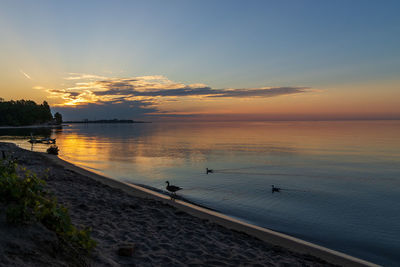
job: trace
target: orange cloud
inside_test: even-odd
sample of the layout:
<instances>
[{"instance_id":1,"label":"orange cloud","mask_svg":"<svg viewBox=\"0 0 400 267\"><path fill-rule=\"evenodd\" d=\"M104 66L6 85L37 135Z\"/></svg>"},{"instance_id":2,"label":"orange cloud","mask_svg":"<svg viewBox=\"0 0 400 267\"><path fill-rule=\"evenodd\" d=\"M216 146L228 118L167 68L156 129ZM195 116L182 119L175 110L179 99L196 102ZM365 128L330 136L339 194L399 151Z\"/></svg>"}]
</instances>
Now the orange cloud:
<instances>
[{"instance_id":1,"label":"orange cloud","mask_svg":"<svg viewBox=\"0 0 400 267\"><path fill-rule=\"evenodd\" d=\"M135 77L129 78L106 78L101 76L84 74L80 75L75 73L65 79L76 81L73 86L63 89L52 89L48 90L52 97L60 97L64 102L59 106L66 106L83 105L91 103L97 104L106 103L121 103L121 101L140 101L145 103L154 107L160 106L165 102L184 101L189 99L196 100L208 101L220 99L244 99L267 98L285 95L301 94L314 91L307 87L271 87L249 88L231 89L233 88L218 89L214 89L202 83L190 84L185 84L172 81L165 77L160 75Z\"/></svg>"}]
</instances>

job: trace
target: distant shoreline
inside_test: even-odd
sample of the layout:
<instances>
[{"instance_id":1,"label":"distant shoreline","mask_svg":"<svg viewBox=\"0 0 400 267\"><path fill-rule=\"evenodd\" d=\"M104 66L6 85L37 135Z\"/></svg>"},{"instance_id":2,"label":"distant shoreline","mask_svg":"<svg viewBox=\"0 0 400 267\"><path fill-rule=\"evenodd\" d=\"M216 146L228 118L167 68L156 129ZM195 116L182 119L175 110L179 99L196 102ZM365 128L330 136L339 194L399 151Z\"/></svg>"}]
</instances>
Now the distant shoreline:
<instances>
[{"instance_id":1,"label":"distant shoreline","mask_svg":"<svg viewBox=\"0 0 400 267\"><path fill-rule=\"evenodd\" d=\"M150 122L142 121L126 120L122 120L115 119L111 120L92 120L74 121L65 121L64 123L80 124L95 123L152 123Z\"/></svg>"}]
</instances>

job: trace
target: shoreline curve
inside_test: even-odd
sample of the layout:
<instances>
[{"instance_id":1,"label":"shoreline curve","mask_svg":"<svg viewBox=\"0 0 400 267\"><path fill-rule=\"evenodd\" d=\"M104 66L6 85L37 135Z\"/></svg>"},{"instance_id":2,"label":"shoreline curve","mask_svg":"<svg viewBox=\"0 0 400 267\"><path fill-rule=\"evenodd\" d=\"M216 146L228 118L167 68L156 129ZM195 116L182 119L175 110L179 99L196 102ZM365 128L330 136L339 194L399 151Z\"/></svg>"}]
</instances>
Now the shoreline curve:
<instances>
[{"instance_id":1,"label":"shoreline curve","mask_svg":"<svg viewBox=\"0 0 400 267\"><path fill-rule=\"evenodd\" d=\"M138 185L128 183L104 176L75 165L57 156L51 155L41 152L36 151L55 163L65 168L78 173L108 186L119 189L130 195L143 198L147 198L157 200L175 207L196 217L201 218L233 230L245 233L268 243L286 248L299 253L309 254L334 264L345 266L381 266L355 257L313 243L265 228L244 222L216 211L211 210L197 205L180 200L171 201L169 196L157 192Z\"/></svg>"}]
</instances>

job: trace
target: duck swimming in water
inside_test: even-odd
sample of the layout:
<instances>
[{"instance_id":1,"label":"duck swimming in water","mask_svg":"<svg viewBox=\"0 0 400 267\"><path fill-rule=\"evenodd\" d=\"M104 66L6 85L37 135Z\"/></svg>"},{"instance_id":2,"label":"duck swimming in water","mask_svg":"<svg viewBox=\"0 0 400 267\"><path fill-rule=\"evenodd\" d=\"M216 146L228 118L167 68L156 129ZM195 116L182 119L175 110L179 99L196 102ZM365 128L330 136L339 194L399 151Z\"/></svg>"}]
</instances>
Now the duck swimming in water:
<instances>
[{"instance_id":1,"label":"duck swimming in water","mask_svg":"<svg viewBox=\"0 0 400 267\"><path fill-rule=\"evenodd\" d=\"M276 187L275 188L273 184L272 186L272 193L276 192L280 192L281 188Z\"/></svg>"},{"instance_id":2,"label":"duck swimming in water","mask_svg":"<svg viewBox=\"0 0 400 267\"><path fill-rule=\"evenodd\" d=\"M211 169L206 168L206 174L211 173L215 172Z\"/></svg>"}]
</instances>

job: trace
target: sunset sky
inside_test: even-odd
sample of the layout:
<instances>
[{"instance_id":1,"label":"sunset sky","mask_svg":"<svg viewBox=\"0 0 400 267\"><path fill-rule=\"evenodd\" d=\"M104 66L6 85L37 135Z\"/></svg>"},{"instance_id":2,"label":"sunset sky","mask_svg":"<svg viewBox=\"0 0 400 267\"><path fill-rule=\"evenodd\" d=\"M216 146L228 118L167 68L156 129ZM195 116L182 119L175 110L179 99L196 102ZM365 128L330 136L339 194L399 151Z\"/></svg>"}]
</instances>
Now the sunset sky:
<instances>
[{"instance_id":1,"label":"sunset sky","mask_svg":"<svg viewBox=\"0 0 400 267\"><path fill-rule=\"evenodd\" d=\"M308 1L304 0L282 1L253 0L247 1L220 0L166 1L2 1L0 7L0 96L6 100L31 99L40 102L47 100L55 111L60 111L66 120L95 119L208 119L213 120L346 119L362 118L383 119L400 118L400 1L378 0Z\"/></svg>"}]
</instances>

